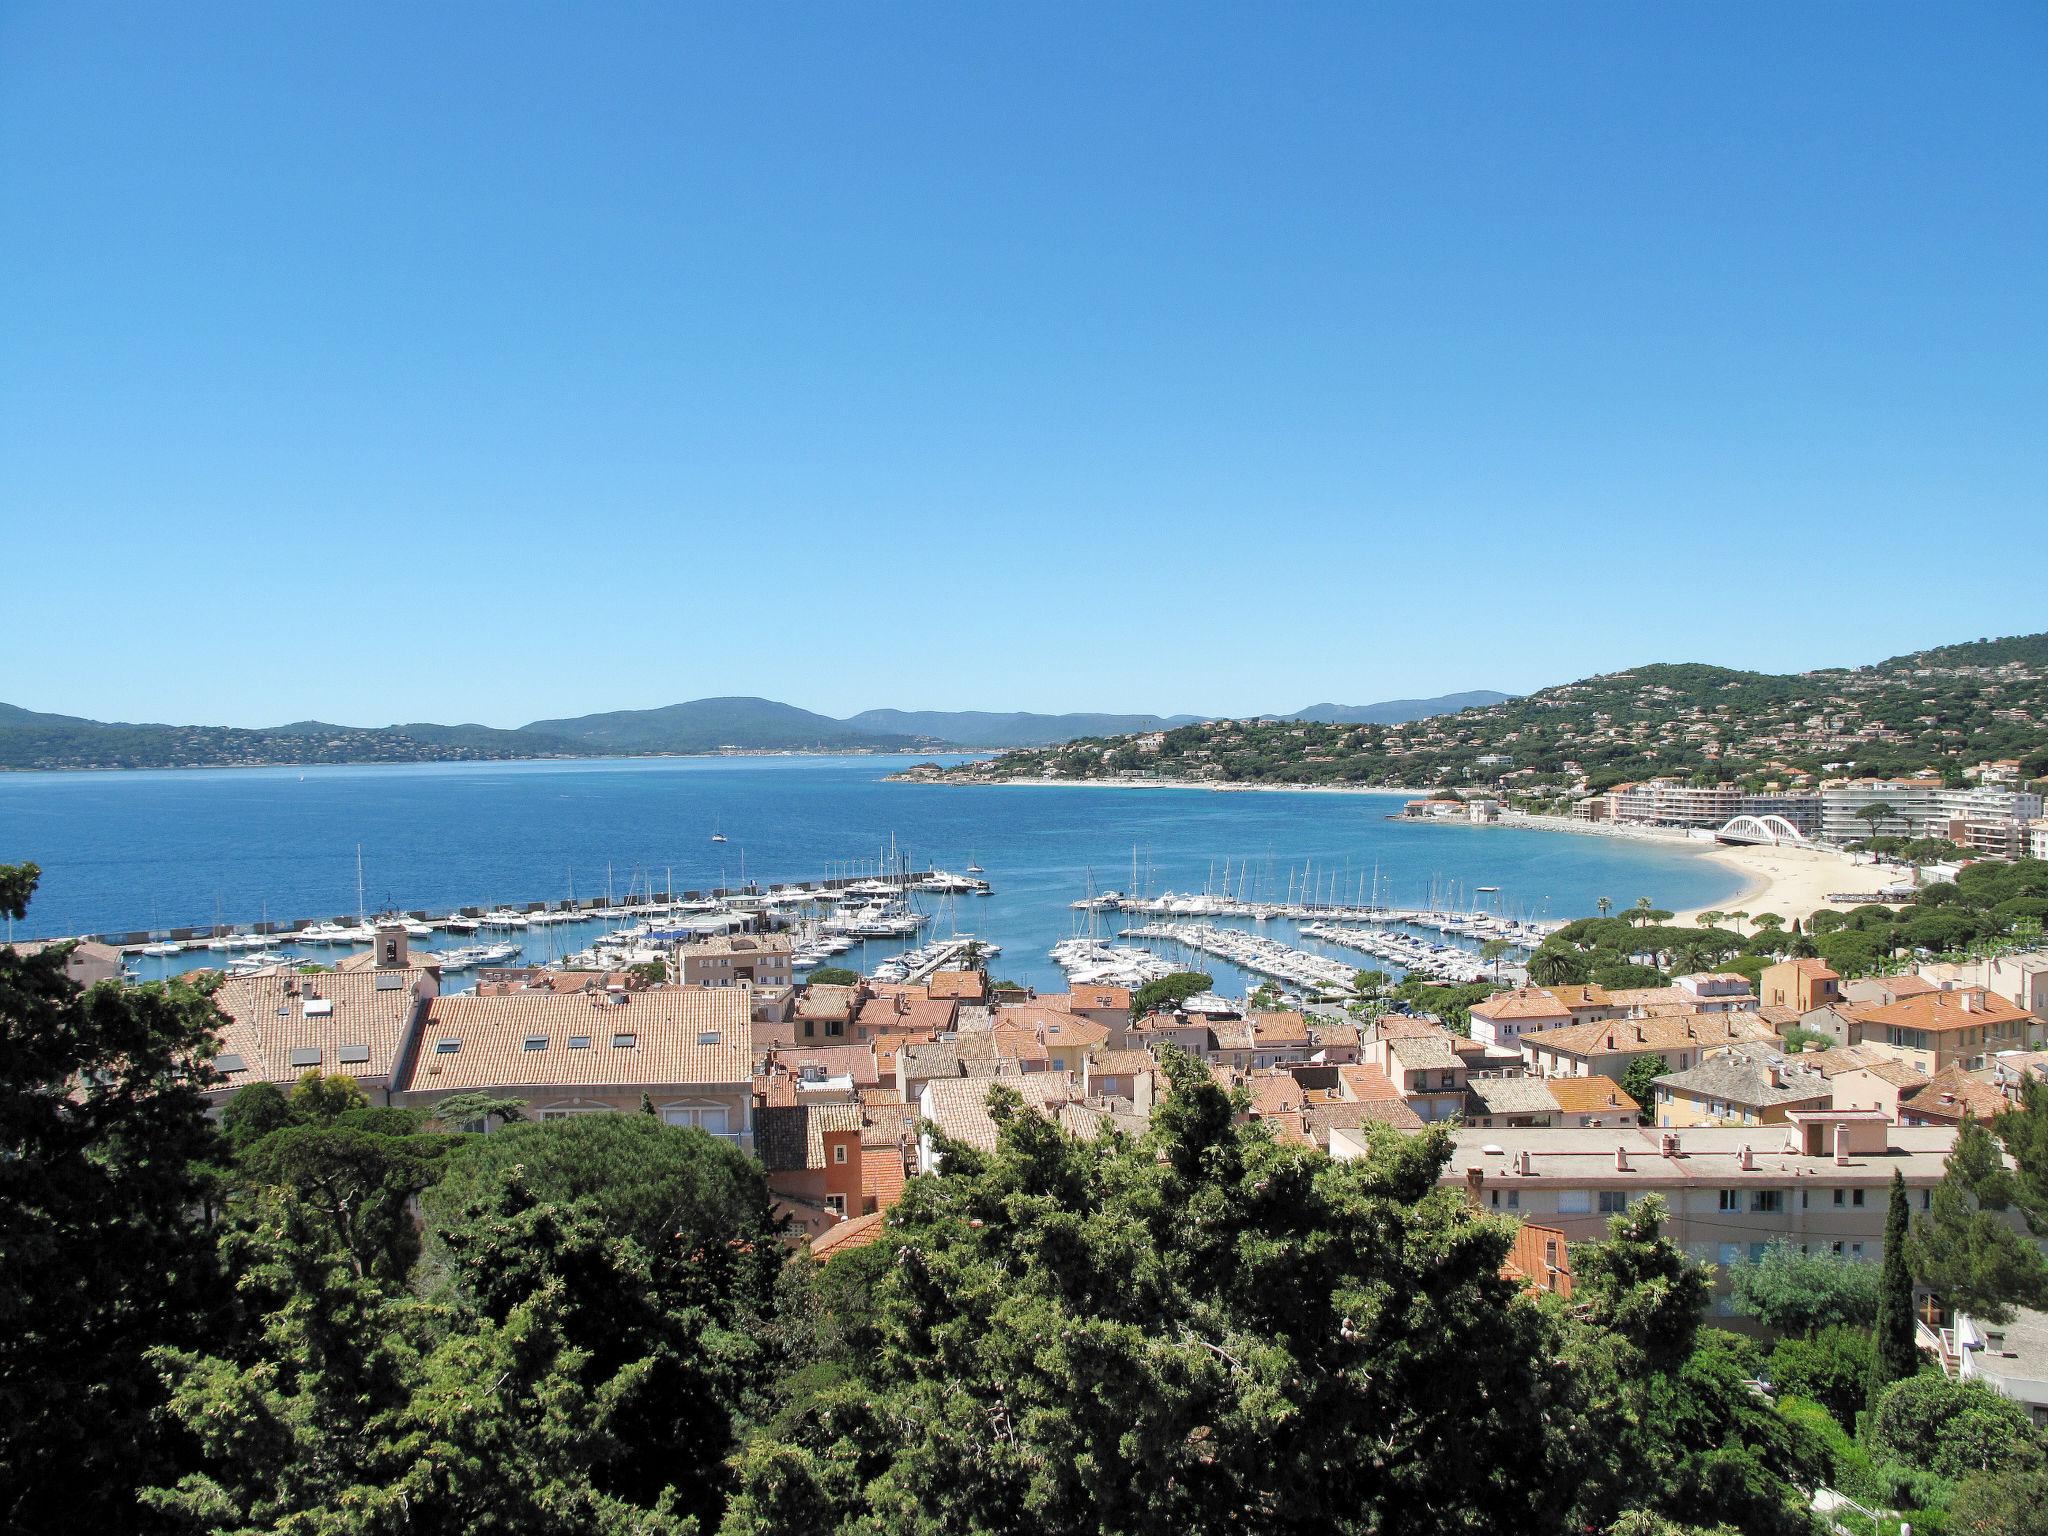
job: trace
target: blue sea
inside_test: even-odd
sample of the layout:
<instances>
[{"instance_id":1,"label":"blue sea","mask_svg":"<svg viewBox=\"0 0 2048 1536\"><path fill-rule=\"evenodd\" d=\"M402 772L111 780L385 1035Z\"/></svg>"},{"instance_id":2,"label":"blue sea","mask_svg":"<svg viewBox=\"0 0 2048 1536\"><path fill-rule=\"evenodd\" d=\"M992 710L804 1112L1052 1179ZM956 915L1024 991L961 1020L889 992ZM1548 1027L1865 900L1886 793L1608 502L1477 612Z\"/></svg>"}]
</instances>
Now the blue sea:
<instances>
[{"instance_id":1,"label":"blue sea","mask_svg":"<svg viewBox=\"0 0 2048 1536\"><path fill-rule=\"evenodd\" d=\"M1003 945L994 973L1052 990L1064 983L1046 951L1088 923L1070 904L1093 888L1180 892L1223 888L1277 900L1307 890L1353 902L1374 889L1390 905L1427 905L1432 897L1538 918L1589 915L1600 897L1680 909L1729 899L1742 883L1736 872L1681 850L1542 831L1390 822L1402 796L1075 787L927 786L883 781L914 758L861 756L703 758L0 775L0 863L38 862L43 882L18 937L135 931L355 914L360 847L366 908L429 909L729 886L745 879L766 884L877 872L894 848L917 866L984 867L994 895L955 898L936 930L970 932ZM583 946L601 929L566 926L526 940L529 959ZM868 967L903 945L872 943L841 962ZM1226 990L1241 991L1244 979L1221 963L1205 963ZM142 965L183 969L201 956ZM1291 924L1261 930L1290 939Z\"/></svg>"}]
</instances>

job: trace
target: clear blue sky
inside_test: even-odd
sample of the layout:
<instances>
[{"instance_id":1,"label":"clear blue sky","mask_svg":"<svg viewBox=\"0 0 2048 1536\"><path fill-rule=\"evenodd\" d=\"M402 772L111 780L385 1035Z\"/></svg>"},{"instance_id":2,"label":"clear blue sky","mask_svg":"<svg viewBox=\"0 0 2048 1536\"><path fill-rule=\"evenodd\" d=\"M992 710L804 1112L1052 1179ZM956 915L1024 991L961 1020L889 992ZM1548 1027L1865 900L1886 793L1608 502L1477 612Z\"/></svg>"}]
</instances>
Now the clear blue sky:
<instances>
[{"instance_id":1,"label":"clear blue sky","mask_svg":"<svg viewBox=\"0 0 2048 1536\"><path fill-rule=\"evenodd\" d=\"M1934 642L2048 627L2048 9L2038 5L1014 5L10 4L0 8L0 700L105 718L230 722L524 719L753 692L836 713L873 706L1248 712L1485 686L1519 690L1651 659L1791 668L1867 660Z\"/></svg>"}]
</instances>

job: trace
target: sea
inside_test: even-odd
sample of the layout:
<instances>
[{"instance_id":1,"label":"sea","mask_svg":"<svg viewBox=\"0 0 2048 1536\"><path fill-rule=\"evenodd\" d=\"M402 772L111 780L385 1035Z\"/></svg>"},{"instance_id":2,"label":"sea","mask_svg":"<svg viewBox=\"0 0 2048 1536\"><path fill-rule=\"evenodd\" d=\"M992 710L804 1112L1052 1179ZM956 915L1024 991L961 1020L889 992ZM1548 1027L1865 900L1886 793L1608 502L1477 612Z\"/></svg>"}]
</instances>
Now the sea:
<instances>
[{"instance_id":1,"label":"sea","mask_svg":"<svg viewBox=\"0 0 2048 1536\"><path fill-rule=\"evenodd\" d=\"M0 863L37 862L42 883L14 937L156 932L222 923L349 918L361 910L428 910L691 890L878 874L896 860L960 872L979 864L992 895L914 898L934 919L927 936L961 932L1002 946L991 973L1048 991L1065 987L1047 952L1060 939L1144 920L1074 910L1091 891L1224 892L1268 899L1370 900L1398 907L1479 908L1525 918L1591 915L1598 900L1684 909L1730 899L1743 882L1734 870L1681 849L1547 831L1395 821L1403 795L1145 788L934 785L887 781L909 762L962 760L861 755L725 757L0 774ZM586 946L606 925L565 925L520 937L529 960L544 961ZM198 952L138 962L145 977L221 961ZM872 942L833 962L869 968L907 944ZM1221 961L1202 962L1232 996L1257 983ZM1258 930L1310 950L1321 947L1277 919Z\"/></svg>"}]
</instances>

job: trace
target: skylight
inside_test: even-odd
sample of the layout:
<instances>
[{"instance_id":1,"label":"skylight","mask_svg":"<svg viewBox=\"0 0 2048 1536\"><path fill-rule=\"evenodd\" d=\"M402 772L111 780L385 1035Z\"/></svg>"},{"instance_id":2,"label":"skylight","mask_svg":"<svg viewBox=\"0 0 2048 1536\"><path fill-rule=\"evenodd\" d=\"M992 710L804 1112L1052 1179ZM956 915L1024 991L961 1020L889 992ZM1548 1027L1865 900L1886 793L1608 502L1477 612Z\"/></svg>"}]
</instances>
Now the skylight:
<instances>
[{"instance_id":1,"label":"skylight","mask_svg":"<svg viewBox=\"0 0 2048 1536\"><path fill-rule=\"evenodd\" d=\"M524 1039L523 1046L524 1050L530 1052L546 1050L550 1040L545 1036L529 1036Z\"/></svg>"}]
</instances>

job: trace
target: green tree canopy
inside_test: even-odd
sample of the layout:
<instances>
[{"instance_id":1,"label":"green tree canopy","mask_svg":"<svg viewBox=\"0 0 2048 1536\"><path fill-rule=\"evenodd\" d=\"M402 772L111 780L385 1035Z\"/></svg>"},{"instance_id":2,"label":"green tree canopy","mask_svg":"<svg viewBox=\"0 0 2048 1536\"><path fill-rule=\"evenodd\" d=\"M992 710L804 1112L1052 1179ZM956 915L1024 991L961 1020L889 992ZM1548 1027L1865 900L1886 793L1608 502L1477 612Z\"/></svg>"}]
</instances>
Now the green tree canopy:
<instances>
[{"instance_id":1,"label":"green tree canopy","mask_svg":"<svg viewBox=\"0 0 2048 1536\"><path fill-rule=\"evenodd\" d=\"M1141 1018L1154 1011L1172 1010L1189 998L1210 990L1214 980L1208 973L1176 972L1141 985L1132 998L1132 1018Z\"/></svg>"},{"instance_id":2,"label":"green tree canopy","mask_svg":"<svg viewBox=\"0 0 2048 1536\"><path fill-rule=\"evenodd\" d=\"M1808 1336L1834 1324L1869 1328L1877 1311L1878 1279L1876 1267L1832 1253L1803 1253L1784 1239L1773 1240L1756 1261L1740 1260L1729 1267L1732 1304L1738 1314L1753 1318L1776 1332Z\"/></svg>"},{"instance_id":3,"label":"green tree canopy","mask_svg":"<svg viewBox=\"0 0 2048 1536\"><path fill-rule=\"evenodd\" d=\"M145 1357L157 1343L195 1341L224 1301L204 1220L206 1181L201 1164L220 1159L224 1149L207 1120L203 1092L219 1016L203 991L184 980L137 989L105 984L83 991L65 975L62 947L31 955L0 945L0 1530L46 1533L129 1529L138 1487L157 1474L168 1448L155 1416L163 1391ZM0 866L0 913L23 918L39 875L36 865Z\"/></svg>"}]
</instances>

